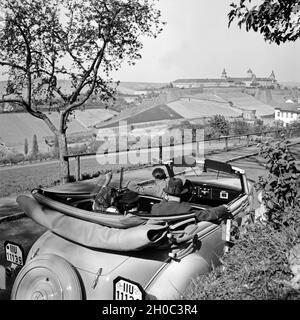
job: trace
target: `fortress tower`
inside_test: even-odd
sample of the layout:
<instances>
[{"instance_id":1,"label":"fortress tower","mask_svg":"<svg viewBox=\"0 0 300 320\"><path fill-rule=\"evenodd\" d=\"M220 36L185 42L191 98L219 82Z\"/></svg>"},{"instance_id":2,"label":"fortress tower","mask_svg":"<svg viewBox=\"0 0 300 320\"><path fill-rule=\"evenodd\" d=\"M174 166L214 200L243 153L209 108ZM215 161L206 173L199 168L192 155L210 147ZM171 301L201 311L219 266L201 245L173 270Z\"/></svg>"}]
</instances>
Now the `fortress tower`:
<instances>
[{"instance_id":1,"label":"fortress tower","mask_svg":"<svg viewBox=\"0 0 300 320\"><path fill-rule=\"evenodd\" d=\"M253 75L253 73L251 69L250 68L247 72L247 78L248 78L252 79Z\"/></svg>"},{"instance_id":2,"label":"fortress tower","mask_svg":"<svg viewBox=\"0 0 300 320\"><path fill-rule=\"evenodd\" d=\"M227 74L225 68L224 68L222 73L221 76L222 79L227 79Z\"/></svg>"},{"instance_id":3,"label":"fortress tower","mask_svg":"<svg viewBox=\"0 0 300 320\"><path fill-rule=\"evenodd\" d=\"M277 80L276 79L274 71L272 69L272 72L270 76L269 75L269 79L271 79L273 81Z\"/></svg>"}]
</instances>

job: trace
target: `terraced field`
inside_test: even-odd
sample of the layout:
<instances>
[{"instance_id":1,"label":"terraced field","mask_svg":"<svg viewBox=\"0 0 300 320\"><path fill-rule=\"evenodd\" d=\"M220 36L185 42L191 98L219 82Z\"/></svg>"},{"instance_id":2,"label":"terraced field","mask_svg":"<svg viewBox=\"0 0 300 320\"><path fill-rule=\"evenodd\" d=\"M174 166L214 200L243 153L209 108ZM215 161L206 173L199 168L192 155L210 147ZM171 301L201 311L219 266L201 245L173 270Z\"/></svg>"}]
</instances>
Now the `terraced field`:
<instances>
[{"instance_id":1,"label":"terraced field","mask_svg":"<svg viewBox=\"0 0 300 320\"><path fill-rule=\"evenodd\" d=\"M226 117L238 117L241 113L230 107L228 103L223 103L218 101L197 99L191 97L189 98L182 98L179 100L169 103L168 107L179 114L184 118L188 119L208 117L218 114L224 115Z\"/></svg>"},{"instance_id":2,"label":"terraced field","mask_svg":"<svg viewBox=\"0 0 300 320\"><path fill-rule=\"evenodd\" d=\"M256 110L256 115L259 116L268 115L272 115L274 112L274 107L271 106L264 103L245 93L236 91L237 92L218 92L217 95L221 98L229 102L230 100L233 104L233 105L239 108L246 110Z\"/></svg>"},{"instance_id":3,"label":"terraced field","mask_svg":"<svg viewBox=\"0 0 300 320\"><path fill-rule=\"evenodd\" d=\"M24 149L24 141L27 137L29 144L29 148L31 148L32 144L33 135L36 134L38 139L39 149L42 152L48 152L48 147L45 142L45 137L53 135L47 125L41 120L34 117L27 113L8 113L6 114L0 114L0 135L1 139L8 147L12 147L22 153ZM90 131L89 126L97 122L113 117L116 112L100 109L87 109L89 110L81 111L77 110L75 114L75 119L71 117L67 133L70 134ZM56 112L48 115L57 127L59 123L59 116Z\"/></svg>"}]
</instances>

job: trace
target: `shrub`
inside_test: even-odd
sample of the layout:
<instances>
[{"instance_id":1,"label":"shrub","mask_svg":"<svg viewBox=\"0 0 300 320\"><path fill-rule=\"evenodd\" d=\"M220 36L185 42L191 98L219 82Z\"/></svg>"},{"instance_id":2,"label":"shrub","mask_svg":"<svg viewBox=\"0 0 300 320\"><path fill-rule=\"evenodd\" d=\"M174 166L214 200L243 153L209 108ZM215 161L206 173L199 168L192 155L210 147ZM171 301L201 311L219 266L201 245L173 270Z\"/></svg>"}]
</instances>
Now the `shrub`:
<instances>
[{"instance_id":1,"label":"shrub","mask_svg":"<svg viewBox=\"0 0 300 320\"><path fill-rule=\"evenodd\" d=\"M287 219L282 213L286 207L294 208L296 204L297 194L297 170L294 157L289 150L287 144L289 142L283 139L276 142L267 142L261 145L261 156L267 160L266 167L268 174L264 176L259 176L259 180L255 185L256 190L263 190L262 198L268 210L267 214L269 219L273 223L280 223L286 221Z\"/></svg>"},{"instance_id":2,"label":"shrub","mask_svg":"<svg viewBox=\"0 0 300 320\"><path fill-rule=\"evenodd\" d=\"M24 151L25 157L28 153L28 140L29 139L25 138L24 147Z\"/></svg>"},{"instance_id":3,"label":"shrub","mask_svg":"<svg viewBox=\"0 0 300 320\"><path fill-rule=\"evenodd\" d=\"M209 121L209 127L205 128L210 132L204 134L211 135L212 138L217 138L220 136L225 135L229 135L230 129L230 124L228 120L227 121L223 115L214 115Z\"/></svg>"},{"instance_id":4,"label":"shrub","mask_svg":"<svg viewBox=\"0 0 300 320\"><path fill-rule=\"evenodd\" d=\"M36 158L39 152L39 150L37 138L36 134L34 134L33 139L32 151L31 156L32 154L33 159Z\"/></svg>"},{"instance_id":5,"label":"shrub","mask_svg":"<svg viewBox=\"0 0 300 320\"><path fill-rule=\"evenodd\" d=\"M24 161L25 160L25 156L23 154L19 153L15 155L11 158L11 163L14 164L16 164Z\"/></svg>"},{"instance_id":6,"label":"shrub","mask_svg":"<svg viewBox=\"0 0 300 320\"><path fill-rule=\"evenodd\" d=\"M231 124L231 130L233 135L241 135L246 134L252 131L251 125L246 121L244 120L239 119L235 119Z\"/></svg>"},{"instance_id":7,"label":"shrub","mask_svg":"<svg viewBox=\"0 0 300 320\"><path fill-rule=\"evenodd\" d=\"M287 215L293 214L293 221L288 226L284 226L280 229L274 229L271 224L256 223L248 226L247 231L242 233L231 250L222 258L222 265L214 270L210 274L200 276L195 282L194 280L185 295L186 299L213 300L230 300L234 299L243 300L300 299L300 292L292 288L289 282L292 277L292 273L289 267L287 255L290 249L295 245L300 243L300 209L298 208L292 212L283 212Z\"/></svg>"}]
</instances>

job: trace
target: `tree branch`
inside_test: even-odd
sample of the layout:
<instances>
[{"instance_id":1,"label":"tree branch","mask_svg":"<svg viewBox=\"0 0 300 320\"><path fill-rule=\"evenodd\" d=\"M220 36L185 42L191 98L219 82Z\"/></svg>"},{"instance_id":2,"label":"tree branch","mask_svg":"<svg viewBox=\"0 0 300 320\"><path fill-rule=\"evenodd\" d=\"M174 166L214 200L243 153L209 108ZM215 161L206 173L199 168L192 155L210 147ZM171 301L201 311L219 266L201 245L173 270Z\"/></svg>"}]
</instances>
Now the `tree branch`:
<instances>
[{"instance_id":1,"label":"tree branch","mask_svg":"<svg viewBox=\"0 0 300 320\"><path fill-rule=\"evenodd\" d=\"M4 66L8 66L16 69L23 70L21 71L26 72L26 68L23 67L11 62L5 61L0 61L0 65Z\"/></svg>"},{"instance_id":2,"label":"tree branch","mask_svg":"<svg viewBox=\"0 0 300 320\"><path fill-rule=\"evenodd\" d=\"M33 116L40 119L44 120L45 122L53 133L56 134L57 134L58 130L57 129L51 121L47 115L39 111L35 111L31 109L27 102L22 99L11 98L8 98L4 99L0 99L0 104L5 103L13 103L21 105L25 110Z\"/></svg>"},{"instance_id":3,"label":"tree branch","mask_svg":"<svg viewBox=\"0 0 300 320\"><path fill-rule=\"evenodd\" d=\"M97 73L103 58L106 46L108 42L105 40L101 49L98 53L90 67L84 75L79 85L75 91L73 93L70 100L71 104L73 104L77 99L84 86L86 81L92 72L94 71L94 77L93 79L97 78Z\"/></svg>"}]
</instances>

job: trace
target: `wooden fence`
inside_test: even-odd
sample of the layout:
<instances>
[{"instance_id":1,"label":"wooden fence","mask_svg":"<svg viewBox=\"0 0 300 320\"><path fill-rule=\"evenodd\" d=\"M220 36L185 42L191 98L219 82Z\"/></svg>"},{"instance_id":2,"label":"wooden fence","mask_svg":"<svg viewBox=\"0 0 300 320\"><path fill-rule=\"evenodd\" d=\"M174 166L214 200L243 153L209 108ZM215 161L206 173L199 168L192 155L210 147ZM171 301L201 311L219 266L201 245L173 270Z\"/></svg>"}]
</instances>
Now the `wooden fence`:
<instances>
[{"instance_id":1,"label":"wooden fence","mask_svg":"<svg viewBox=\"0 0 300 320\"><path fill-rule=\"evenodd\" d=\"M199 142L211 144L214 142L218 142L218 150L220 150L220 146L223 146L223 151L229 151L232 146L230 146L231 141L239 144L234 147L248 147L261 141L263 141L269 137L279 138L282 133L289 138L293 136L293 134L297 133L297 137L299 134L299 132L294 132L290 129L279 129L277 130L269 131L265 131L257 133L251 133L240 135L234 135L222 136L218 138L214 138L201 140L197 140L197 136L194 129L192 136L192 143L196 143L197 147ZM69 159L75 158L75 175L76 181L81 180L81 158L86 157L94 157L98 154L95 152L93 153L77 154L69 155L65 158L69 161ZM162 135L159 137L159 141L158 146L154 147L151 144L151 138L148 139L148 145L147 149L150 150L155 148L159 150L159 161L162 161L163 155L163 148L168 147L185 146L185 141L183 134L181 143L176 143L178 144L171 143L167 145L163 143ZM114 152L109 154L116 154L123 152L136 151L141 151L141 148L135 148L137 149L118 150ZM241 145L241 141L245 141L245 145ZM196 154L198 154L199 149L196 149ZM108 155L108 152L103 153L105 154Z\"/></svg>"}]
</instances>

